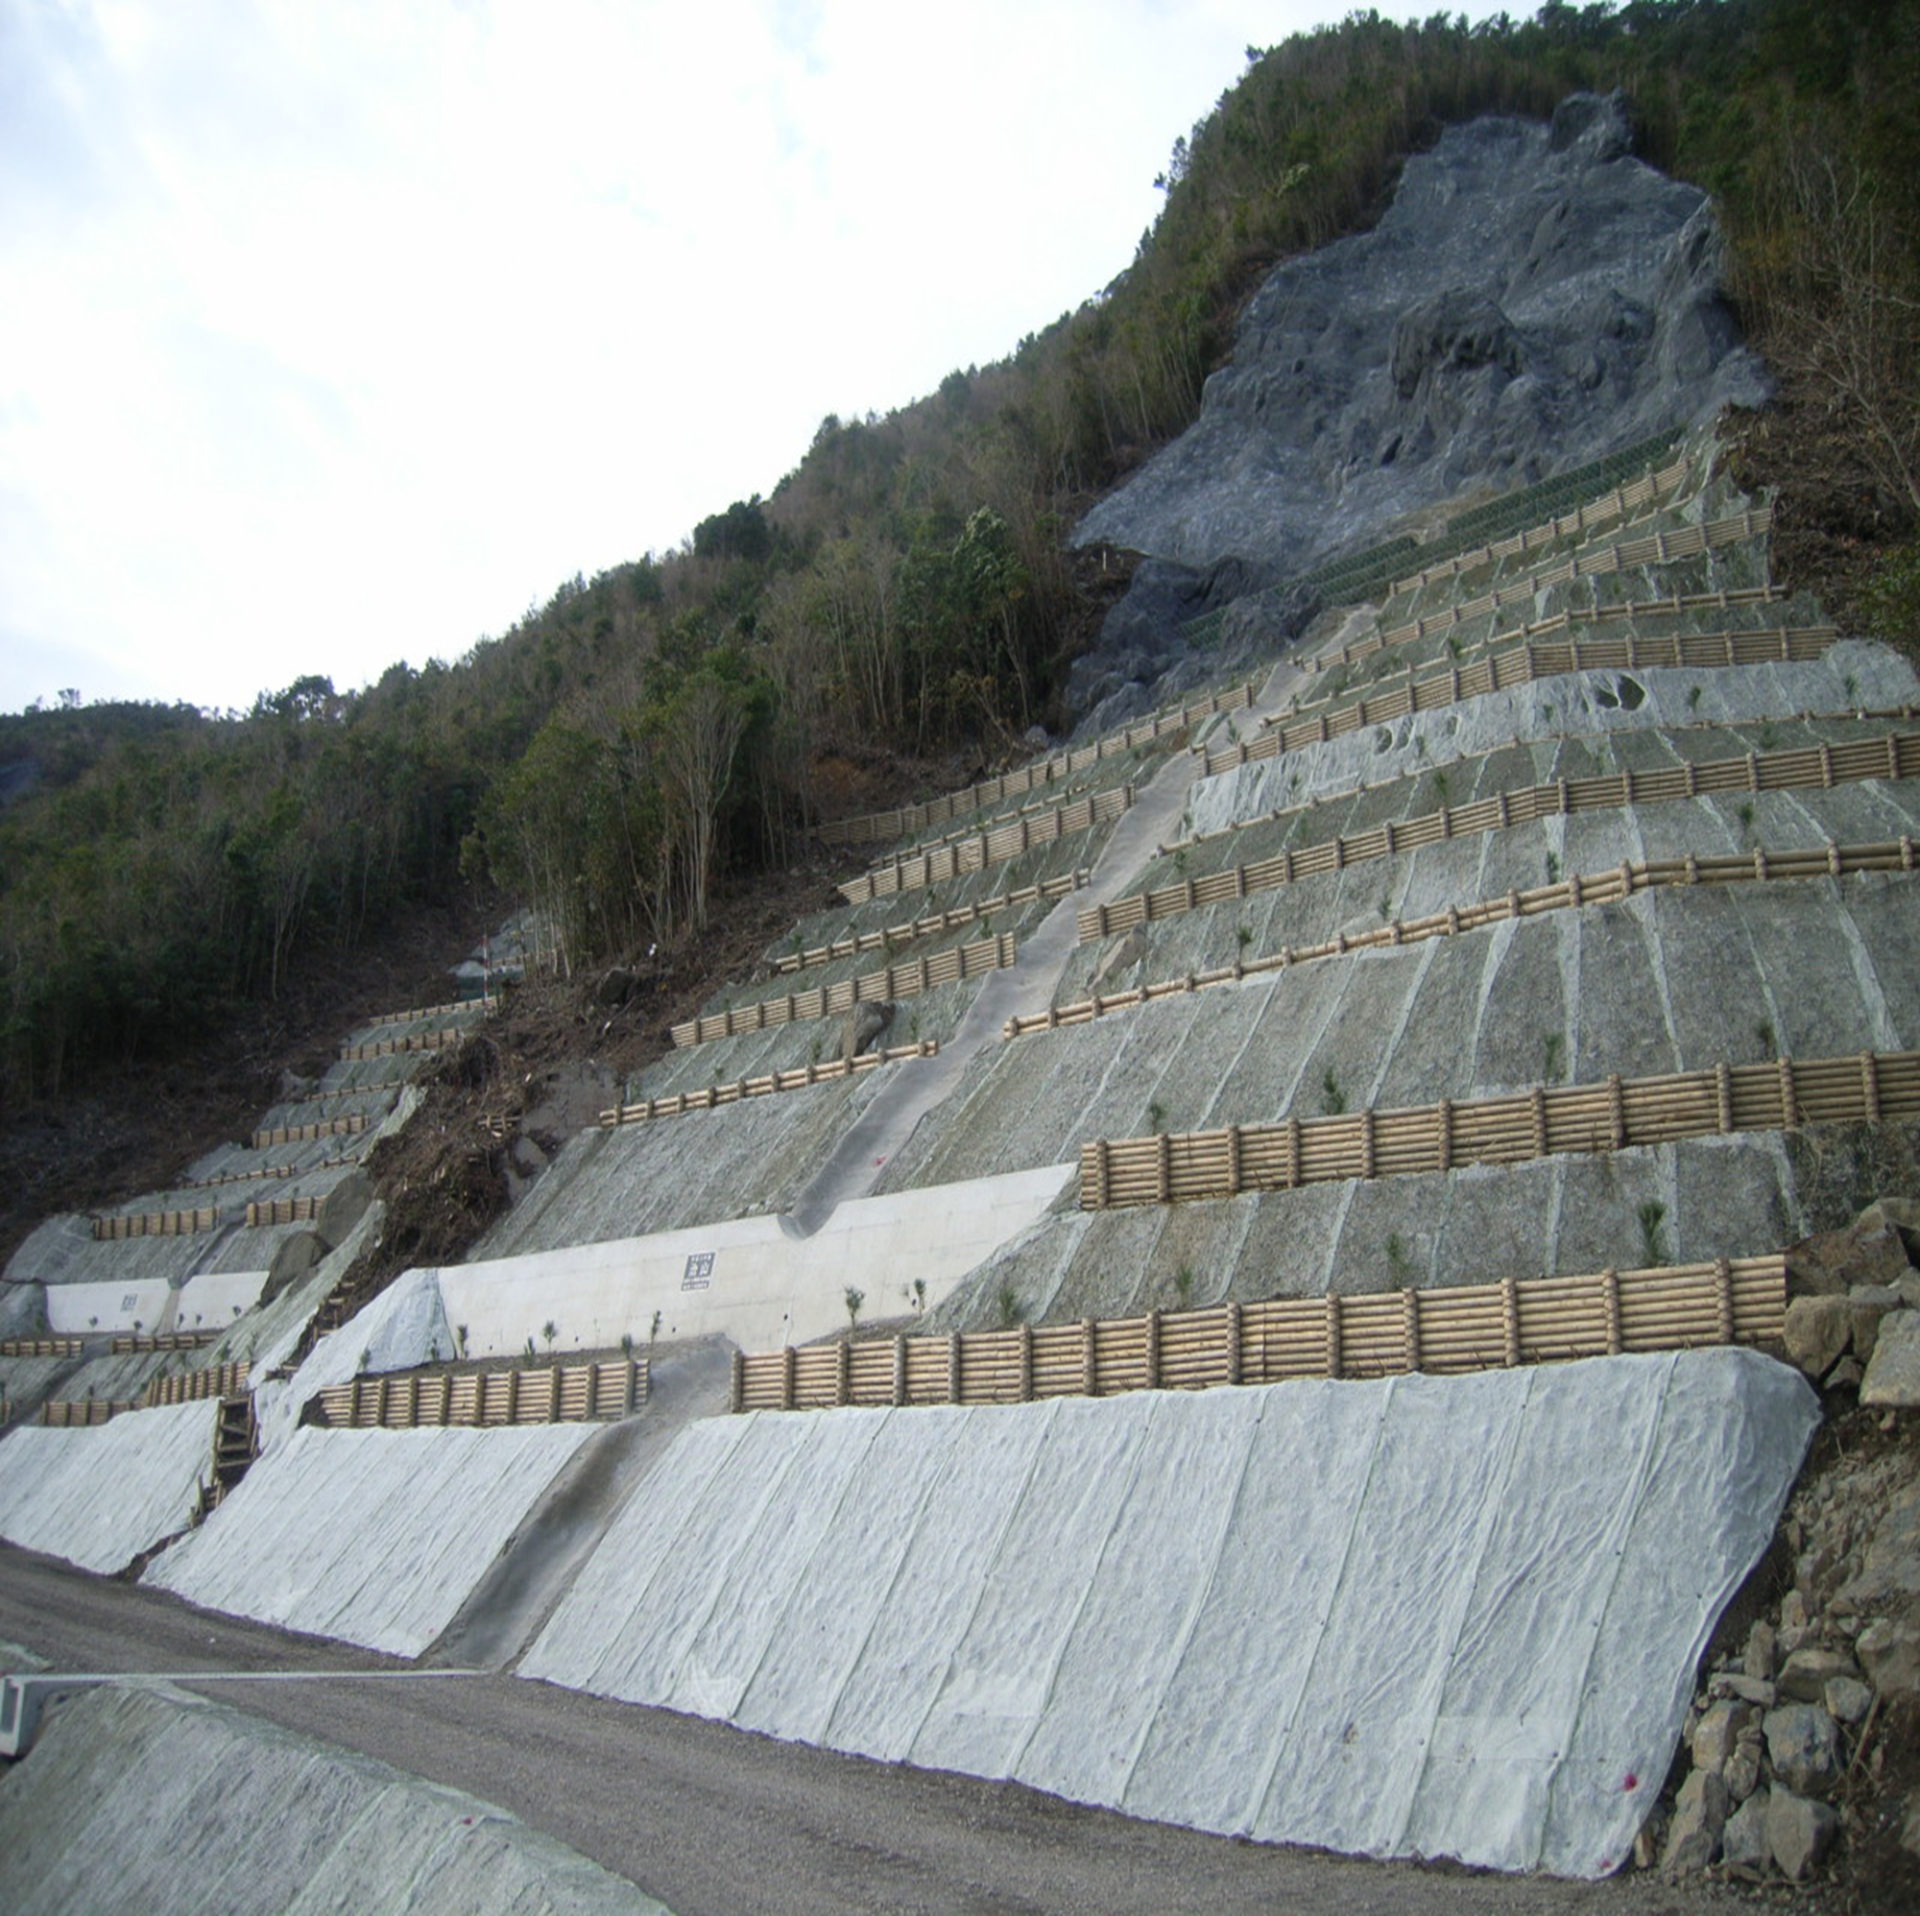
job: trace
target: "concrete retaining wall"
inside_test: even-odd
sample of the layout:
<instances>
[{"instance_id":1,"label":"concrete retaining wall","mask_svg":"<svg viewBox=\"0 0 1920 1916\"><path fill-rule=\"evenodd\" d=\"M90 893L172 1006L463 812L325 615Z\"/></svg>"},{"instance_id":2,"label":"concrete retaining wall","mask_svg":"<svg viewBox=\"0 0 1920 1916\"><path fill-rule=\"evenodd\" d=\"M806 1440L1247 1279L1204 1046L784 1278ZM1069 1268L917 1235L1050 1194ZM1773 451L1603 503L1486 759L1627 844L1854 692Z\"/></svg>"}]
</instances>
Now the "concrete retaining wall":
<instances>
[{"instance_id":1,"label":"concrete retaining wall","mask_svg":"<svg viewBox=\"0 0 1920 1916\"><path fill-rule=\"evenodd\" d=\"M554 1323L556 1349L606 1348L627 1334L644 1343L653 1335L674 1340L722 1333L746 1348L761 1349L811 1340L847 1326L846 1288L864 1291L863 1314L869 1320L914 1312L916 1279L924 1285L924 1302L934 1305L969 1271L1034 1222L1070 1183L1075 1167L1057 1162L987 1180L932 1186L846 1203L813 1238L792 1238L774 1216L747 1217L639 1238L627 1238L445 1268L435 1273L446 1321L465 1330L464 1353L472 1357L514 1353ZM695 1130L715 1113L638 1128ZM724 1201L717 1185L707 1193L716 1209Z\"/></svg>"},{"instance_id":2,"label":"concrete retaining wall","mask_svg":"<svg viewBox=\"0 0 1920 1916\"><path fill-rule=\"evenodd\" d=\"M1478 1865L1592 1876L1616 1867L1661 1787L1712 1622L1767 1543L1819 1411L1799 1376L1750 1352L1722 1351L1436 1380L1294 1385L973 1409L762 1414L689 1429L627 1508L521 1666L523 1674L891 1761L1015 1779L1071 1798L1205 1829L1384 1855L1454 1856Z\"/></svg>"},{"instance_id":3,"label":"concrete retaining wall","mask_svg":"<svg viewBox=\"0 0 1920 1916\"><path fill-rule=\"evenodd\" d=\"M0 1536L22 1547L54 1555L101 1574L116 1574L145 1551L187 1527L202 1482L210 1477L217 1402L199 1402L122 1415L99 1427L61 1430L27 1425L0 1442Z\"/></svg>"},{"instance_id":4,"label":"concrete retaining wall","mask_svg":"<svg viewBox=\"0 0 1920 1916\"><path fill-rule=\"evenodd\" d=\"M405 1656L418 1656L449 1623L507 1541L573 1453L598 1432L598 1425L553 1425L505 1429L301 1430L259 1460L203 1527L149 1567L146 1580L204 1606Z\"/></svg>"}]
</instances>

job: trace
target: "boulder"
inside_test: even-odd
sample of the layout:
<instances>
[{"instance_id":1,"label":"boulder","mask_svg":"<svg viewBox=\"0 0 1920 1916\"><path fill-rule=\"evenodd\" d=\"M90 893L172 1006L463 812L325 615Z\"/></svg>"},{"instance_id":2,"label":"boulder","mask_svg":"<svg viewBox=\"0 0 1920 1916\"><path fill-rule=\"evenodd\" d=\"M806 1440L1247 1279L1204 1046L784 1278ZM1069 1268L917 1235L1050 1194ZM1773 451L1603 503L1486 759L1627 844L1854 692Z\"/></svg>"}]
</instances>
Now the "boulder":
<instances>
[{"instance_id":1,"label":"boulder","mask_svg":"<svg viewBox=\"0 0 1920 1916\"><path fill-rule=\"evenodd\" d=\"M1691 1741L1692 1756L1696 1768L1722 1772L1735 1749L1741 1732L1756 1718L1754 1706L1743 1701L1731 1700L1712 1703L1700 1718L1694 1729Z\"/></svg>"},{"instance_id":2,"label":"boulder","mask_svg":"<svg viewBox=\"0 0 1920 1916\"><path fill-rule=\"evenodd\" d=\"M1762 1681L1772 1681L1777 1669L1777 1639L1773 1625L1764 1619L1758 1619L1751 1627L1744 1650L1742 1668L1747 1677Z\"/></svg>"},{"instance_id":3,"label":"boulder","mask_svg":"<svg viewBox=\"0 0 1920 1916\"><path fill-rule=\"evenodd\" d=\"M1880 1617L1863 1629L1855 1646L1869 1681L1888 1701L1911 1697L1920 1692L1920 1628L1906 1621Z\"/></svg>"},{"instance_id":4,"label":"boulder","mask_svg":"<svg viewBox=\"0 0 1920 1916\"><path fill-rule=\"evenodd\" d=\"M1767 1869L1771 1855L1767 1826L1769 1792L1761 1790L1750 1795L1728 1819L1722 1833L1722 1861L1729 1872L1745 1876L1760 1876Z\"/></svg>"},{"instance_id":5,"label":"boulder","mask_svg":"<svg viewBox=\"0 0 1920 1916\"><path fill-rule=\"evenodd\" d=\"M1837 1676L1826 1684L1822 1700L1824 1708L1840 1723L1850 1725L1861 1722L1871 1705L1873 1692L1869 1685L1852 1676Z\"/></svg>"},{"instance_id":6,"label":"boulder","mask_svg":"<svg viewBox=\"0 0 1920 1916\"><path fill-rule=\"evenodd\" d=\"M1878 1407L1905 1408L1920 1406L1920 1311L1904 1308L1883 1316L1860 1390L1861 1404Z\"/></svg>"},{"instance_id":7,"label":"boulder","mask_svg":"<svg viewBox=\"0 0 1920 1916\"><path fill-rule=\"evenodd\" d=\"M1777 1787L1769 1793L1766 1812L1767 1843L1775 1864L1791 1882L1804 1882L1830 1848L1839 1827L1837 1812L1825 1804Z\"/></svg>"},{"instance_id":8,"label":"boulder","mask_svg":"<svg viewBox=\"0 0 1920 1916\"><path fill-rule=\"evenodd\" d=\"M1735 1803L1743 1803L1754 1794L1759 1784L1763 1769L1764 1739L1760 1726L1756 1723L1742 1731L1723 1771L1730 1796Z\"/></svg>"},{"instance_id":9,"label":"boulder","mask_svg":"<svg viewBox=\"0 0 1920 1916\"><path fill-rule=\"evenodd\" d=\"M1697 1769L1691 1772L1678 1793L1661 1862L1664 1873L1677 1876L1703 1870L1720 1856L1721 1839L1730 1806L1726 1785L1715 1770Z\"/></svg>"},{"instance_id":10,"label":"boulder","mask_svg":"<svg viewBox=\"0 0 1920 1916\"><path fill-rule=\"evenodd\" d=\"M1787 1659L1779 1675L1777 1686L1781 1699L1806 1703L1822 1703L1827 1683L1835 1678L1857 1676L1857 1667L1850 1656L1822 1648L1806 1647L1794 1651Z\"/></svg>"},{"instance_id":11,"label":"boulder","mask_svg":"<svg viewBox=\"0 0 1920 1916\"><path fill-rule=\"evenodd\" d=\"M1848 1296L1843 1291L1792 1297L1785 1315L1784 1338L1788 1360L1814 1380L1820 1380L1850 1348L1853 1334L1853 1316Z\"/></svg>"},{"instance_id":12,"label":"boulder","mask_svg":"<svg viewBox=\"0 0 1920 1916\"><path fill-rule=\"evenodd\" d=\"M1825 1709L1817 1705L1795 1703L1782 1706L1768 1713L1763 1721L1767 1748L1774 1775L1792 1792L1802 1795L1824 1795L1838 1782L1844 1770L1845 1758L1839 1727Z\"/></svg>"},{"instance_id":13,"label":"boulder","mask_svg":"<svg viewBox=\"0 0 1920 1916\"><path fill-rule=\"evenodd\" d=\"M863 1001L851 1006L843 1022L842 1059L849 1061L876 1047L876 1041L891 1027L897 1008L892 1001Z\"/></svg>"}]
</instances>

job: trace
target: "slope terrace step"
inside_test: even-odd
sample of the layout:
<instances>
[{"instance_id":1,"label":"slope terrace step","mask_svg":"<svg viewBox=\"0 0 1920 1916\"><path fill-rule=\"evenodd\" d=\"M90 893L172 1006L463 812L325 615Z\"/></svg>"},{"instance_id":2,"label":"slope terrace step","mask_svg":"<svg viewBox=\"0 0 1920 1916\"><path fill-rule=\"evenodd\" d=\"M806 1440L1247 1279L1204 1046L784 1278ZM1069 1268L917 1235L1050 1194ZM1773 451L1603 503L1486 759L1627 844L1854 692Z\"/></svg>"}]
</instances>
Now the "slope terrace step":
<instances>
[{"instance_id":1,"label":"slope terrace step","mask_svg":"<svg viewBox=\"0 0 1920 1916\"><path fill-rule=\"evenodd\" d=\"M1880 737L1766 753L1751 751L1718 759L1688 759L1682 764L1644 773L1632 770L1498 790L1496 794L1351 834L1335 833L1279 852L1276 856L1195 876L1079 912L1077 920L1081 942L1113 935L1149 921L1408 850L1460 836L1494 831L1545 817L1688 800L1713 793L1825 788L1864 780L1905 780L1920 776L1920 732L1889 732ZM1181 846L1163 848L1177 856Z\"/></svg>"},{"instance_id":2,"label":"slope terrace step","mask_svg":"<svg viewBox=\"0 0 1920 1916\"><path fill-rule=\"evenodd\" d=\"M1390 949L1555 911L1623 903L1638 891L1675 886L1792 882L1870 872L1911 874L1917 869L1914 837L1868 845L1777 848L1755 847L1752 853L1623 862L1620 866L1502 895L1410 919L1394 917L1379 926L1305 946L1285 946L1271 954L1239 958L1231 964L1051 1007L1046 1012L1009 1019L1003 1029L1008 1039L1076 1024L1198 990L1237 984L1270 972L1373 950Z\"/></svg>"}]
</instances>

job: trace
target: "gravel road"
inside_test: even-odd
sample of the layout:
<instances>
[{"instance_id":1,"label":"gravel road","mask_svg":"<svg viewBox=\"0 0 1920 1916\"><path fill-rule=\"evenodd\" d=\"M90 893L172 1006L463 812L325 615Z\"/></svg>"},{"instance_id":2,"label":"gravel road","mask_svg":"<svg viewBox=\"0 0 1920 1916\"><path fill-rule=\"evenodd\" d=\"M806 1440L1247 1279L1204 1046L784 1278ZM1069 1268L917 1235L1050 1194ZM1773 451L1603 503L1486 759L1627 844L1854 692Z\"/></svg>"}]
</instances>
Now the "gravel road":
<instances>
[{"instance_id":1,"label":"gravel road","mask_svg":"<svg viewBox=\"0 0 1920 1916\"><path fill-rule=\"evenodd\" d=\"M879 1765L498 1674L416 1681L354 1681L344 1672L406 1669L399 1661L197 1610L163 1593L86 1575L49 1560L0 1545L0 1634L69 1671L333 1673L340 1681L216 1681L190 1685L221 1701L493 1801L657 1896L680 1916L865 1912L1302 1912L1304 1916L1469 1916L1469 1912L1658 1916L1743 1905L1691 1886L1682 1895L1641 1877L1594 1885L1502 1878L1451 1869L1372 1864L1228 1840L1085 1809L1015 1786Z\"/></svg>"}]
</instances>

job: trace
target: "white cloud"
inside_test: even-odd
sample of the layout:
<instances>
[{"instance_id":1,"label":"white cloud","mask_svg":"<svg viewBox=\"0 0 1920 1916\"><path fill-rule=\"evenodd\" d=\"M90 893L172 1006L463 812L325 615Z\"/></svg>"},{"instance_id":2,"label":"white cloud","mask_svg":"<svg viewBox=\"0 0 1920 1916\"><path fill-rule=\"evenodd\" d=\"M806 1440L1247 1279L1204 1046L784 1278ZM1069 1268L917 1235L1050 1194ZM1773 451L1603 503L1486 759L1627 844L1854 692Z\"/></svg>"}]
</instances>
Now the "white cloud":
<instances>
[{"instance_id":1,"label":"white cloud","mask_svg":"<svg viewBox=\"0 0 1920 1916\"><path fill-rule=\"evenodd\" d=\"M1151 181L1171 145L1241 72L1243 49L1311 23L1309 6L988 0L964 10L852 0L631 4L578 0L224 5L211 0L0 0L0 708L57 690L234 705L313 670L357 685L395 659L457 654L572 574L673 545L701 518L797 464L822 414L886 410L930 390L951 367L998 357L1118 273L1157 207Z\"/></svg>"}]
</instances>

